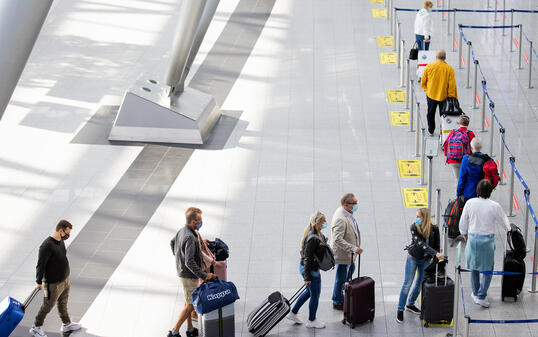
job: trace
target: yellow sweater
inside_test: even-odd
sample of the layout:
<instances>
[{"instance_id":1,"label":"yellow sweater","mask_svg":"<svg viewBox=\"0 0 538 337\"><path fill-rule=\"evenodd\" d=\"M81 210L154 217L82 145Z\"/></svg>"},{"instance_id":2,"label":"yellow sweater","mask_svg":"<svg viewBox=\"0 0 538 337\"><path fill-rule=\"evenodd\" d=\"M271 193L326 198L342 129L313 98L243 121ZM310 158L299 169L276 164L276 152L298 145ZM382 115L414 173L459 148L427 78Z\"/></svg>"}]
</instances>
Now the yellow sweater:
<instances>
[{"instance_id":1,"label":"yellow sweater","mask_svg":"<svg viewBox=\"0 0 538 337\"><path fill-rule=\"evenodd\" d=\"M436 60L436 61L427 65L422 76L421 85L429 98L438 101L443 101L448 97L453 97L457 98L457 91L455 79L455 74L453 68L444 61Z\"/></svg>"}]
</instances>

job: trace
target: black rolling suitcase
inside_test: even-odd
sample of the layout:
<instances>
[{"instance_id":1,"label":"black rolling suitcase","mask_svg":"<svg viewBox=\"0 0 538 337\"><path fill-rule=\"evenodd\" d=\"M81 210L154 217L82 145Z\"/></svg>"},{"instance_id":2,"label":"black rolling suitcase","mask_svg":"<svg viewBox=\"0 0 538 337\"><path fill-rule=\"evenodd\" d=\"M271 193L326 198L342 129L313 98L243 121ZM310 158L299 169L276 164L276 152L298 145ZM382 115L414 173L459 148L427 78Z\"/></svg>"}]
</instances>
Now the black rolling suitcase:
<instances>
[{"instance_id":1,"label":"black rolling suitcase","mask_svg":"<svg viewBox=\"0 0 538 337\"><path fill-rule=\"evenodd\" d=\"M356 324L363 323L369 321L373 321L375 316L375 283L373 279L366 276L360 277L360 254L358 257L358 277L352 280L349 274L349 281L345 283L344 294L344 318L341 323L349 323L353 329Z\"/></svg>"},{"instance_id":2,"label":"black rolling suitcase","mask_svg":"<svg viewBox=\"0 0 538 337\"><path fill-rule=\"evenodd\" d=\"M509 275L503 275L501 281L501 300L503 301L507 298L513 298L515 302L523 287L526 269L524 258L526 254L526 248L524 240L520 230L518 227L512 224L511 227L512 227L511 231L507 232L507 243L510 249L506 251L503 262L503 271L519 273L521 274Z\"/></svg>"},{"instance_id":3,"label":"black rolling suitcase","mask_svg":"<svg viewBox=\"0 0 538 337\"><path fill-rule=\"evenodd\" d=\"M258 337L263 337L283 319L290 311L292 305L306 288L304 284L288 301L281 293L277 291L269 295L267 299L265 300L248 315L247 324L249 332Z\"/></svg>"},{"instance_id":4,"label":"black rolling suitcase","mask_svg":"<svg viewBox=\"0 0 538 337\"><path fill-rule=\"evenodd\" d=\"M436 272L433 280L430 278L425 278L422 284L421 299L421 318L425 327L432 326L451 326L453 318L454 292L454 283L445 273L444 278L440 278L438 274L438 265L436 265Z\"/></svg>"}]
</instances>

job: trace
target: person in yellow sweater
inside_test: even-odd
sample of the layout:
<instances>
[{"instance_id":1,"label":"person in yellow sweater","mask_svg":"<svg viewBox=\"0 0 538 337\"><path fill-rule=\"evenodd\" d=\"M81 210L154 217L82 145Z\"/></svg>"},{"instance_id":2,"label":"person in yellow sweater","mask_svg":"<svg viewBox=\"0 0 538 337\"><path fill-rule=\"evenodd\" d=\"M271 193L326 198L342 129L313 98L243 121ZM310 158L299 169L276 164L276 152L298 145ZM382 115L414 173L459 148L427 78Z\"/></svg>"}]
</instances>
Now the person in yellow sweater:
<instances>
[{"instance_id":1,"label":"person in yellow sweater","mask_svg":"<svg viewBox=\"0 0 538 337\"><path fill-rule=\"evenodd\" d=\"M431 137L433 136L435 129L435 111L439 105L439 114L443 110L444 102L447 97L455 97L457 100L457 92L454 69L446 63L446 54L445 50L439 50L436 55L436 61L427 65L422 76L421 85L427 96L427 109L428 131Z\"/></svg>"}]
</instances>

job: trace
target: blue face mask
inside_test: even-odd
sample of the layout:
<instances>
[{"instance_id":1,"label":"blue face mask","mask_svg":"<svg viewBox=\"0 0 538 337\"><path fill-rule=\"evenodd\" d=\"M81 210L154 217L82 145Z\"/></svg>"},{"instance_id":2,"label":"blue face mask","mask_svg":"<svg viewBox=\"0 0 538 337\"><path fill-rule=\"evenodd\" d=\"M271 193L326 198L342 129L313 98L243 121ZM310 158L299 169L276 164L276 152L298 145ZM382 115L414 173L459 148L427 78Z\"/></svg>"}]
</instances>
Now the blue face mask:
<instances>
[{"instance_id":1,"label":"blue face mask","mask_svg":"<svg viewBox=\"0 0 538 337\"><path fill-rule=\"evenodd\" d=\"M201 220L199 223L195 223L195 228L198 230L202 227L203 223Z\"/></svg>"},{"instance_id":2,"label":"blue face mask","mask_svg":"<svg viewBox=\"0 0 538 337\"><path fill-rule=\"evenodd\" d=\"M325 229L327 226L327 222L325 222L321 225L321 229Z\"/></svg>"},{"instance_id":3,"label":"blue face mask","mask_svg":"<svg viewBox=\"0 0 538 337\"><path fill-rule=\"evenodd\" d=\"M358 210L358 206L359 205L355 204L352 209L351 212L353 213L357 211Z\"/></svg>"},{"instance_id":4,"label":"blue face mask","mask_svg":"<svg viewBox=\"0 0 538 337\"><path fill-rule=\"evenodd\" d=\"M415 224L419 226L423 225L422 224L422 220L420 218L416 218L415 220Z\"/></svg>"}]
</instances>

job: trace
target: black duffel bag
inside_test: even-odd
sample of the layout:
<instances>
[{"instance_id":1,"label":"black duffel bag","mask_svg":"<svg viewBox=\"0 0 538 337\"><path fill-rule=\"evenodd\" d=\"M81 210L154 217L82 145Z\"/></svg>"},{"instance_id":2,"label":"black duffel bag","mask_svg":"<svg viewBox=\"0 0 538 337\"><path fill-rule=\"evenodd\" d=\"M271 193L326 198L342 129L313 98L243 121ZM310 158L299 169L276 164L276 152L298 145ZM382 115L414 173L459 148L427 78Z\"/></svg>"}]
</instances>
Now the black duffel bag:
<instances>
[{"instance_id":1,"label":"black duffel bag","mask_svg":"<svg viewBox=\"0 0 538 337\"><path fill-rule=\"evenodd\" d=\"M227 245L220 239L216 237L215 241L208 241L207 245L209 249L213 254L215 257L217 261L225 261L229 256L229 249Z\"/></svg>"},{"instance_id":2,"label":"black duffel bag","mask_svg":"<svg viewBox=\"0 0 538 337\"><path fill-rule=\"evenodd\" d=\"M447 97L443 102L441 115L454 116L458 116L464 114L463 110L460 107L458 99L454 97Z\"/></svg>"}]
</instances>

